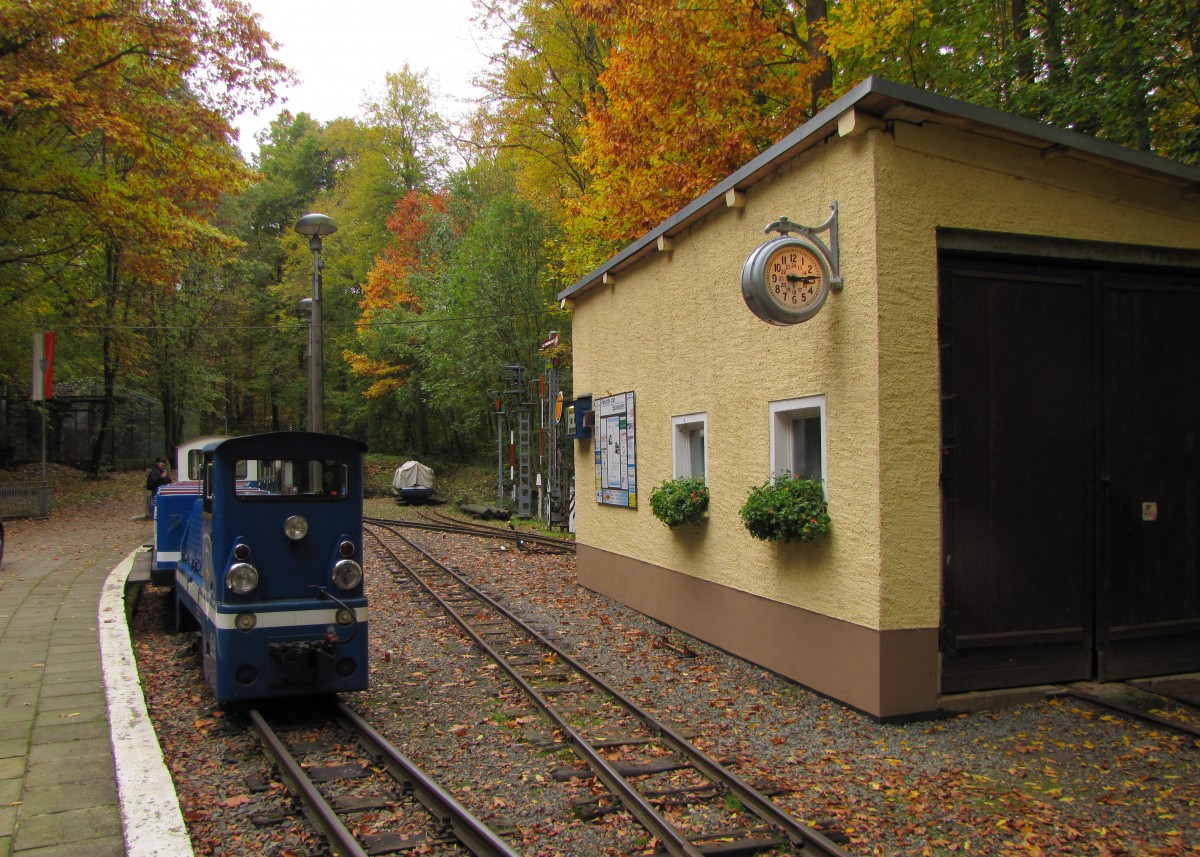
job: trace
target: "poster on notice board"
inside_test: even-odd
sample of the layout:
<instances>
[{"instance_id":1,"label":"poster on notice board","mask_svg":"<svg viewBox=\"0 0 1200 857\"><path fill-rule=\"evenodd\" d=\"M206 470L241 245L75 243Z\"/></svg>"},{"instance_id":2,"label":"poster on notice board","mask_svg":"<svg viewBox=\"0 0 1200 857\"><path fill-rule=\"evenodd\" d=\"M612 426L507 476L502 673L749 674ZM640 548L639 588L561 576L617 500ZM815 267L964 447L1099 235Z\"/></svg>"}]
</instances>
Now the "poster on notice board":
<instances>
[{"instance_id":1,"label":"poster on notice board","mask_svg":"<svg viewBox=\"0 0 1200 857\"><path fill-rule=\"evenodd\" d=\"M593 408L596 415L594 449L596 473L596 503L632 508L637 508L635 413L633 391L593 399Z\"/></svg>"}]
</instances>

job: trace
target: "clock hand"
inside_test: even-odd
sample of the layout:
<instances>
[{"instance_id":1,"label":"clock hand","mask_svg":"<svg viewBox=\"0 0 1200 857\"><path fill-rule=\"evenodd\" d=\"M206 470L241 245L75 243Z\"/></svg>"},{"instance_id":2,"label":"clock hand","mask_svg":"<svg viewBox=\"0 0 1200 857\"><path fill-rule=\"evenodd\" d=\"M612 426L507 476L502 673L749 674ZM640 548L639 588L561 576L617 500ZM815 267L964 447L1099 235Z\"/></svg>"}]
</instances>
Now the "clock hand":
<instances>
[{"instance_id":1,"label":"clock hand","mask_svg":"<svg viewBox=\"0 0 1200 857\"><path fill-rule=\"evenodd\" d=\"M810 283L815 282L820 278L815 275L808 276L804 276L792 274L787 274L786 279L790 282L799 282Z\"/></svg>"}]
</instances>

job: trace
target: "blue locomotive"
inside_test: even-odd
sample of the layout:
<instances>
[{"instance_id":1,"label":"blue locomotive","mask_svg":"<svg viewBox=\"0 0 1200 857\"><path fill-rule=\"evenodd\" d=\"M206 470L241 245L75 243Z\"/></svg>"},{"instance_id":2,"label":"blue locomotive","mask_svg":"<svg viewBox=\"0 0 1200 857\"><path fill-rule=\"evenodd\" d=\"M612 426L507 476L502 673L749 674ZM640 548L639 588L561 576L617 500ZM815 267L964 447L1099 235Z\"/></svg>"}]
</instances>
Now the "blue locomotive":
<instances>
[{"instance_id":1,"label":"blue locomotive","mask_svg":"<svg viewBox=\"0 0 1200 857\"><path fill-rule=\"evenodd\" d=\"M242 701L359 690L367 688L367 609L362 566L362 457L366 445L352 439L306 432L281 432L216 440L204 447L196 491L179 539L180 551L174 568L176 620L181 627L192 620L200 627L204 675L219 701Z\"/></svg>"}]
</instances>

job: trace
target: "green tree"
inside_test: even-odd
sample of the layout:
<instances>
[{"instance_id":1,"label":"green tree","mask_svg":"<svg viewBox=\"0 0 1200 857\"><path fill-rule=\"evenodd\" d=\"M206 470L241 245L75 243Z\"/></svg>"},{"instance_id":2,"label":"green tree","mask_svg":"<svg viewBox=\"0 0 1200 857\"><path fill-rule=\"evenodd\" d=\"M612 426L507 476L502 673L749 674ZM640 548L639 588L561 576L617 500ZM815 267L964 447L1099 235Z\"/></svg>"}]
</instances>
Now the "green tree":
<instances>
[{"instance_id":1,"label":"green tree","mask_svg":"<svg viewBox=\"0 0 1200 857\"><path fill-rule=\"evenodd\" d=\"M565 319L554 300L556 285L546 252L555 227L533 204L516 194L513 175L492 163L461 174L452 186L449 214L463 223L462 237L449 253L439 276L421 297L427 324L423 388L443 433L439 445L465 453L477 451L488 432L488 391L498 387L506 365L522 365L533 378L540 373L543 361L538 350L552 329L565 329Z\"/></svg>"},{"instance_id":2,"label":"green tree","mask_svg":"<svg viewBox=\"0 0 1200 857\"><path fill-rule=\"evenodd\" d=\"M448 153L451 147L448 124L434 107L436 96L426 71L413 71L406 63L399 71L386 73L383 92L368 98L364 105L367 126L378 129L377 148L399 185L396 198L408 191L427 188L445 178L448 168Z\"/></svg>"},{"instance_id":3,"label":"green tree","mask_svg":"<svg viewBox=\"0 0 1200 857\"><path fill-rule=\"evenodd\" d=\"M1200 62L1195 49L1200 38L1200 13L1187 0L1084 0L1075 4L1054 0L964 0L951 4L935 4L922 0L883 3L878 0L850 0L834 7L825 30L825 47L837 68L837 90L844 90L871 73L1134 147L1192 163L1200 162Z\"/></svg>"},{"instance_id":4,"label":"green tree","mask_svg":"<svg viewBox=\"0 0 1200 857\"><path fill-rule=\"evenodd\" d=\"M297 219L317 207L317 200L332 191L347 171L348 157L343 136L305 113L282 112L260 136L255 160L260 180L232 201L234 232L244 243L235 265L223 270L228 294L237 298L220 306L221 318L229 328L246 332L230 339L223 353L225 387L223 425L238 431L275 430L301 427L306 409L306 327L300 299L311 294L312 256L307 244L293 232Z\"/></svg>"}]
</instances>

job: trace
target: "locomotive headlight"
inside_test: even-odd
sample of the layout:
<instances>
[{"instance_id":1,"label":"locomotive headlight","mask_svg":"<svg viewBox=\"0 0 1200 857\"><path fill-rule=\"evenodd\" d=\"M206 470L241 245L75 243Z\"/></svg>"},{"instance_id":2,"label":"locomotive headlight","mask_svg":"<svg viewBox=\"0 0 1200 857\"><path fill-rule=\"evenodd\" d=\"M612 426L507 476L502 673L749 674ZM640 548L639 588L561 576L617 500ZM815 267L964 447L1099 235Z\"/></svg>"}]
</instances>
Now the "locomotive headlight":
<instances>
[{"instance_id":1,"label":"locomotive headlight","mask_svg":"<svg viewBox=\"0 0 1200 857\"><path fill-rule=\"evenodd\" d=\"M286 536L293 541L297 541L305 537L308 531L308 524L305 518L299 515L294 515L287 518L284 524L284 531Z\"/></svg>"},{"instance_id":2,"label":"locomotive headlight","mask_svg":"<svg viewBox=\"0 0 1200 857\"><path fill-rule=\"evenodd\" d=\"M257 587L259 580L259 573L255 567L247 563L236 563L227 570L225 579L226 587L236 594L241 595L247 594Z\"/></svg>"},{"instance_id":3,"label":"locomotive headlight","mask_svg":"<svg viewBox=\"0 0 1200 857\"><path fill-rule=\"evenodd\" d=\"M356 550L353 542L349 541L342 541L338 547L339 556L346 558L354 556Z\"/></svg>"},{"instance_id":4,"label":"locomotive headlight","mask_svg":"<svg viewBox=\"0 0 1200 857\"><path fill-rule=\"evenodd\" d=\"M336 586L343 590L350 590L355 588L362 582L362 567L355 560L344 559L337 562L333 568L333 580Z\"/></svg>"}]
</instances>

